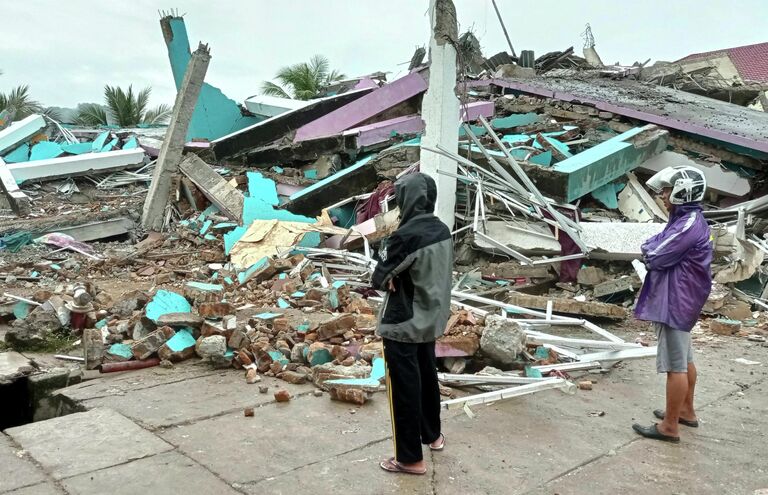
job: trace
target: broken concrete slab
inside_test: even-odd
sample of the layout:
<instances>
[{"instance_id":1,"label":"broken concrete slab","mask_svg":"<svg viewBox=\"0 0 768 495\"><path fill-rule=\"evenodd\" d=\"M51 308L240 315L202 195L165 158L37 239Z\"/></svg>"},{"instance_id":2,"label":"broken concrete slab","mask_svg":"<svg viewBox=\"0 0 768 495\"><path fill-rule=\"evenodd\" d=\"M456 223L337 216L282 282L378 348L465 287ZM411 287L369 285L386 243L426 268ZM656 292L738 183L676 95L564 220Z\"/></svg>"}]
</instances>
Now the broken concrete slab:
<instances>
[{"instance_id":1,"label":"broken concrete slab","mask_svg":"<svg viewBox=\"0 0 768 495\"><path fill-rule=\"evenodd\" d=\"M200 328L203 324L203 319L201 316L191 313L168 313L161 315L157 320L157 324L164 327L165 326L179 328L185 327Z\"/></svg>"},{"instance_id":2,"label":"broken concrete slab","mask_svg":"<svg viewBox=\"0 0 768 495\"><path fill-rule=\"evenodd\" d=\"M0 154L11 149L20 143L28 139L46 127L46 121L42 115L33 114L21 120L12 123L4 129L0 130Z\"/></svg>"},{"instance_id":3,"label":"broken concrete slab","mask_svg":"<svg viewBox=\"0 0 768 495\"><path fill-rule=\"evenodd\" d=\"M630 130L562 161L555 166L553 170L567 175L567 183L564 197L569 203L622 176L642 163L666 149L668 142L668 132L652 124Z\"/></svg>"},{"instance_id":4,"label":"broken concrete slab","mask_svg":"<svg viewBox=\"0 0 768 495\"><path fill-rule=\"evenodd\" d=\"M6 164L17 183L21 183L31 180L49 180L122 170L143 165L145 156L144 149L130 149L91 154L76 155L28 162Z\"/></svg>"},{"instance_id":5,"label":"broken concrete slab","mask_svg":"<svg viewBox=\"0 0 768 495\"><path fill-rule=\"evenodd\" d=\"M511 291L508 295L506 302L513 305L531 309L542 310L547 310L547 303L552 300L552 308L554 312L571 315L581 315L595 317L614 319L624 319L627 315L626 310L619 306L605 303L588 301L584 302L573 299L561 298L554 298L532 295Z\"/></svg>"},{"instance_id":6,"label":"broken concrete slab","mask_svg":"<svg viewBox=\"0 0 768 495\"><path fill-rule=\"evenodd\" d=\"M719 335L724 335L728 336L736 334L740 330L742 325L741 321L724 318L718 318L710 320L709 325L712 332Z\"/></svg>"},{"instance_id":7,"label":"broken concrete slab","mask_svg":"<svg viewBox=\"0 0 768 495\"><path fill-rule=\"evenodd\" d=\"M189 154L185 160L179 165L179 169L221 212L231 219L238 220L242 219L244 198L242 193L214 170L197 155Z\"/></svg>"},{"instance_id":8,"label":"broken concrete slab","mask_svg":"<svg viewBox=\"0 0 768 495\"><path fill-rule=\"evenodd\" d=\"M376 185L377 172L373 162L373 156L369 156L360 160L354 164L306 188L290 197L289 202L283 206L295 214L306 215L317 214L322 209L340 198L349 197L359 194Z\"/></svg>"},{"instance_id":9,"label":"broken concrete slab","mask_svg":"<svg viewBox=\"0 0 768 495\"><path fill-rule=\"evenodd\" d=\"M632 80L613 81L602 78L583 81L572 78L540 78L535 81L519 79L496 79L471 81L467 85L471 87L496 86L563 101L592 106L601 110L717 141L722 145L768 153L768 142L765 138L768 133L768 114L697 95L658 86L650 86ZM658 101L658 105L650 105L648 101Z\"/></svg>"},{"instance_id":10,"label":"broken concrete slab","mask_svg":"<svg viewBox=\"0 0 768 495\"><path fill-rule=\"evenodd\" d=\"M668 219L668 215L641 184L634 173L630 172L626 175L628 179L626 187L618 194L618 205L619 211L632 221L643 223L661 221L666 222ZM639 168L643 169L642 163ZM655 158L648 160L652 162ZM660 156L667 152L662 152Z\"/></svg>"},{"instance_id":11,"label":"broken concrete slab","mask_svg":"<svg viewBox=\"0 0 768 495\"><path fill-rule=\"evenodd\" d=\"M583 222L579 224L582 229L581 240L591 248L590 257L594 259L621 260L629 261L642 257L641 245L649 238L660 233L666 225L662 223L603 222Z\"/></svg>"},{"instance_id":12,"label":"broken concrete slab","mask_svg":"<svg viewBox=\"0 0 768 495\"><path fill-rule=\"evenodd\" d=\"M486 231L485 235L524 254L555 254L560 252L561 246L552 234L546 223L536 222L512 220L507 222L501 221L486 221ZM474 236L474 243L480 248L489 252L503 254L498 247L481 236Z\"/></svg>"},{"instance_id":13,"label":"broken concrete slab","mask_svg":"<svg viewBox=\"0 0 768 495\"><path fill-rule=\"evenodd\" d=\"M595 286L593 292L594 297L598 298L602 298L625 292L632 292L636 287L639 288L639 284L634 281L632 277L627 276L616 279L607 281Z\"/></svg>"},{"instance_id":14,"label":"broken concrete slab","mask_svg":"<svg viewBox=\"0 0 768 495\"><path fill-rule=\"evenodd\" d=\"M175 335L175 331L169 327L162 327L134 343L131 347L131 351L134 357L138 360L143 360L148 358L157 352L162 347L164 343Z\"/></svg>"},{"instance_id":15,"label":"broken concrete slab","mask_svg":"<svg viewBox=\"0 0 768 495\"><path fill-rule=\"evenodd\" d=\"M505 366L511 365L517 361L518 354L524 349L525 335L518 324L513 320L504 318L496 315L489 315L485 321L485 326L480 342L480 348L485 356Z\"/></svg>"},{"instance_id":16,"label":"broken concrete slab","mask_svg":"<svg viewBox=\"0 0 768 495\"><path fill-rule=\"evenodd\" d=\"M350 146L354 149L361 150L370 149L376 145L390 142L393 136L416 135L423 131L424 125L420 115L408 115L387 120L350 129L343 132L344 139L354 139Z\"/></svg>"},{"instance_id":17,"label":"broken concrete slab","mask_svg":"<svg viewBox=\"0 0 768 495\"><path fill-rule=\"evenodd\" d=\"M187 329L182 329L178 331L161 346L158 351L158 357L164 360L168 360L172 362L179 362L194 356L195 352L196 341L191 332Z\"/></svg>"},{"instance_id":18,"label":"broken concrete slab","mask_svg":"<svg viewBox=\"0 0 768 495\"><path fill-rule=\"evenodd\" d=\"M77 241L84 242L110 238L127 234L135 229L136 225L130 218L124 217L119 217L103 221L92 222L47 230L42 233L50 233L55 232L69 235Z\"/></svg>"},{"instance_id":19,"label":"broken concrete slab","mask_svg":"<svg viewBox=\"0 0 768 495\"><path fill-rule=\"evenodd\" d=\"M391 83L376 89L370 93L307 124L298 129L294 138L294 142L299 142L337 135L344 131L370 120L389 109L427 90L427 84L423 76L418 73L412 73Z\"/></svg>"},{"instance_id":20,"label":"broken concrete slab","mask_svg":"<svg viewBox=\"0 0 768 495\"><path fill-rule=\"evenodd\" d=\"M87 412L77 413L44 421L9 429L4 431L26 451L38 463L57 480L125 463L129 461L172 450L173 446L153 435L113 410L104 408L98 408ZM114 448L94 448L93 438L100 438L100 444L114 446Z\"/></svg>"},{"instance_id":21,"label":"broken concrete slab","mask_svg":"<svg viewBox=\"0 0 768 495\"><path fill-rule=\"evenodd\" d=\"M191 312L191 306L187 300L180 294L162 289L159 289L152 299L147 305L146 310L146 316L154 322L158 322L159 318L163 315L171 313L187 313Z\"/></svg>"},{"instance_id":22,"label":"broken concrete slab","mask_svg":"<svg viewBox=\"0 0 768 495\"><path fill-rule=\"evenodd\" d=\"M638 170L652 174L660 171L667 167L690 166L702 171L707 181L707 190L714 191L723 196L740 197L746 196L750 192L751 188L749 180L730 170L718 164L704 162L692 159L682 154L669 151L665 151L643 162L638 166Z\"/></svg>"},{"instance_id":23,"label":"broken concrete slab","mask_svg":"<svg viewBox=\"0 0 768 495\"><path fill-rule=\"evenodd\" d=\"M29 213L30 205L30 198L19 188L15 179L2 158L0 158L0 192L4 193L13 212L17 215L24 216Z\"/></svg>"},{"instance_id":24,"label":"broken concrete slab","mask_svg":"<svg viewBox=\"0 0 768 495\"><path fill-rule=\"evenodd\" d=\"M606 276L605 272L601 268L592 266L587 266L580 269L577 276L577 283L580 285L591 287L597 286L605 281Z\"/></svg>"}]
</instances>

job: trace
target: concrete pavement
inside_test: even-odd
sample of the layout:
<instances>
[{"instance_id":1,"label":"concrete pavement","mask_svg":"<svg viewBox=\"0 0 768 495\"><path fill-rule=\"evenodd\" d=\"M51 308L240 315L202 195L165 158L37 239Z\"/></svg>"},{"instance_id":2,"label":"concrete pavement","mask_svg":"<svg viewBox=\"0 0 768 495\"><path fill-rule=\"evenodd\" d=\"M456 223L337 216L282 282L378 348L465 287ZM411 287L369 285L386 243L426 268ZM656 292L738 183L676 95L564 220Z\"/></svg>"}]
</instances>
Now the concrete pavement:
<instances>
[{"instance_id":1,"label":"concrete pavement","mask_svg":"<svg viewBox=\"0 0 768 495\"><path fill-rule=\"evenodd\" d=\"M607 375L588 375L597 381L592 391L580 391L572 397L555 390L474 409L474 420L460 412L445 415L446 451L425 454L431 468L426 476L391 475L378 469L377 461L391 455L392 446L386 395L379 392L367 405L359 407L312 395L311 385L294 386L268 377L261 384L270 386L269 394L259 394L257 385L247 385L239 372L211 370L207 365L188 363L171 370L153 368L85 382L58 392L68 409L82 412L6 430L0 438L0 493L136 494L149 490L185 494L310 494L348 492L358 494L464 494L468 493L535 494L625 493L750 494L768 487L768 443L764 429L768 398L768 348L731 337L721 343L698 345L696 356L701 375L697 395L701 429L682 429L682 442L678 446L639 438L630 428L633 421L652 423L652 409L663 406L663 379L655 374L652 361L625 362ZM275 403L272 394L278 387L288 389L295 397L288 403ZM739 356L762 363L754 366L733 362ZM254 418L243 417L243 407L256 407Z\"/></svg>"}]
</instances>

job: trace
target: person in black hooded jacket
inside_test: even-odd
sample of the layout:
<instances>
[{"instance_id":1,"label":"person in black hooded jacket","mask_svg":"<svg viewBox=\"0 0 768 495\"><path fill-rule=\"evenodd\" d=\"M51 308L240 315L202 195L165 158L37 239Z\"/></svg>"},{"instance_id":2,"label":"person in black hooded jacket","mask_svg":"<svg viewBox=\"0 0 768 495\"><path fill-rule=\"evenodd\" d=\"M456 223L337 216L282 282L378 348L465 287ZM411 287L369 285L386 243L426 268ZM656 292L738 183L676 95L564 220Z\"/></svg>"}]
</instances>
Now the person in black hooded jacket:
<instances>
[{"instance_id":1,"label":"person in black hooded jacket","mask_svg":"<svg viewBox=\"0 0 768 495\"><path fill-rule=\"evenodd\" d=\"M440 429L440 399L435 356L435 342L444 332L450 313L453 258L453 244L449 228L434 215L437 192L435 181L425 174L417 173L404 176L395 183L395 192L401 220L398 229L388 238L379 254L380 258L372 277L373 288L387 291L379 316L378 334L382 336L394 442L395 456L382 462L381 467L387 471L420 474L426 473L421 444L429 445L431 450L443 450L445 438Z\"/></svg>"}]
</instances>

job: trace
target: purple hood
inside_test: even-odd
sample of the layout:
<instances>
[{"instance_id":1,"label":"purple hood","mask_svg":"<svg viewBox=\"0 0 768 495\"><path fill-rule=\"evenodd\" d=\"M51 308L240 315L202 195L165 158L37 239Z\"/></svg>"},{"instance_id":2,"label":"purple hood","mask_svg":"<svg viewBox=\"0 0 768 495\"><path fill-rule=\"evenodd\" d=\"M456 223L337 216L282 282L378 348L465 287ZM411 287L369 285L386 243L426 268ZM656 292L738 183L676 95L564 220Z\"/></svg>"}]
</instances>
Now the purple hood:
<instances>
[{"instance_id":1,"label":"purple hood","mask_svg":"<svg viewBox=\"0 0 768 495\"><path fill-rule=\"evenodd\" d=\"M689 331L693 328L710 293L711 287L711 277L710 266L713 254L713 249L710 230L702 214L702 208L697 202L674 207L667 225L661 233L647 240L641 248L647 265L649 269L636 304L635 315L638 319L663 323L675 329Z\"/></svg>"}]
</instances>

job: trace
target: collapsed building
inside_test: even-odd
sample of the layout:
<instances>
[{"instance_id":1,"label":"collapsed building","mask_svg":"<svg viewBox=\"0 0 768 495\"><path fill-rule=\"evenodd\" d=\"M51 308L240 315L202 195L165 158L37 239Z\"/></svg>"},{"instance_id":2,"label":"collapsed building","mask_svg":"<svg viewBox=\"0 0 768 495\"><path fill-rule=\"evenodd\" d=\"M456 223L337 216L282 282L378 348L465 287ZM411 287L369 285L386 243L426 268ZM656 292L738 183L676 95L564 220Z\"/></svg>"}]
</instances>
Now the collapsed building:
<instances>
[{"instance_id":1,"label":"collapsed building","mask_svg":"<svg viewBox=\"0 0 768 495\"><path fill-rule=\"evenodd\" d=\"M655 348L641 337L628 342L604 327L626 323L644 272L636 263L643 240L663 230L669 212L642 186L645 178L668 166L690 165L703 171L710 186L705 206L715 242L714 286L700 325L714 332L764 341L768 288L765 166L768 161L768 113L698 94L646 75L644 66L604 66L589 42L582 59L570 49L534 58L532 50L483 58L470 36L458 37L452 3L440 0L434 13L429 62L417 51L408 74L389 83L381 73L340 82L309 102L255 95L240 105L204 81L210 55L206 44L191 53L183 18L171 14L160 19L178 94L168 129L76 129L36 115L0 129L0 175L9 213L0 219L1 277L5 282L0 317L12 322L4 341L18 350L46 346L54 335L80 342L61 357L104 371L166 365L199 356L217 365L243 369L250 384L263 372L298 384L309 380L331 391L334 398L361 403L378 388L382 370L374 315L381 296L368 286L379 243L398 226L393 182L417 170L434 175L441 193L437 213L453 230L456 249L454 312L437 346L446 384L490 384L503 389L444 402L446 408L491 401L550 388L573 389L566 373L609 368L618 361L655 356ZM495 365L480 375L465 374L483 364ZM457 64L457 50L475 54Z\"/></svg>"}]
</instances>

